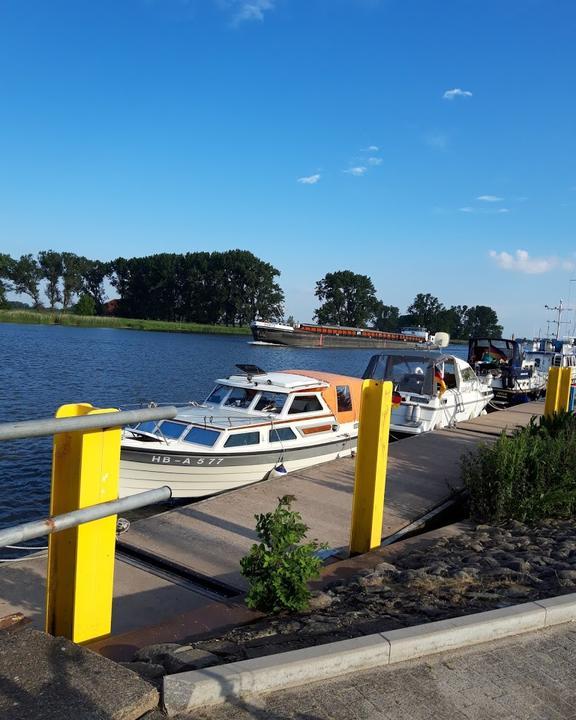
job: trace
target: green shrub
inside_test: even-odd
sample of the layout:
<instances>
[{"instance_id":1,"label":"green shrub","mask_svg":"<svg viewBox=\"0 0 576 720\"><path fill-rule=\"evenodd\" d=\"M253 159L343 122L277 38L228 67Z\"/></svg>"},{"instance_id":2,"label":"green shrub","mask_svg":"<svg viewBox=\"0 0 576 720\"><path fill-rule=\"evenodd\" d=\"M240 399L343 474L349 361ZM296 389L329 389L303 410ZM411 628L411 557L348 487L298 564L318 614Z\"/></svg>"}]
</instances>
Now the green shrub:
<instances>
[{"instance_id":1,"label":"green shrub","mask_svg":"<svg viewBox=\"0 0 576 720\"><path fill-rule=\"evenodd\" d=\"M462 458L462 475L469 494L471 516L477 520L495 522L513 519L523 521L549 517L572 517L576 510L576 417L569 413L560 413L537 421L533 419L527 427L516 430L510 437L503 433L494 444L481 446Z\"/></svg>"},{"instance_id":2,"label":"green shrub","mask_svg":"<svg viewBox=\"0 0 576 720\"><path fill-rule=\"evenodd\" d=\"M94 299L90 295L86 294L82 294L79 298L77 303L73 306L73 314L81 316L92 316L96 315L96 305Z\"/></svg>"},{"instance_id":3,"label":"green shrub","mask_svg":"<svg viewBox=\"0 0 576 720\"><path fill-rule=\"evenodd\" d=\"M241 572L248 579L250 588L246 600L247 605L251 608L266 612L276 613L284 610L299 611L307 607L310 596L308 581L318 576L322 561L315 555L316 551L327 546L319 544L316 540L303 544L298 544L304 539L309 527L303 523L300 513L292 510L291 505L295 498L288 495L278 499L278 505L274 511L264 514L256 515L256 531L260 542L253 545L247 555L241 559Z\"/></svg>"}]
</instances>

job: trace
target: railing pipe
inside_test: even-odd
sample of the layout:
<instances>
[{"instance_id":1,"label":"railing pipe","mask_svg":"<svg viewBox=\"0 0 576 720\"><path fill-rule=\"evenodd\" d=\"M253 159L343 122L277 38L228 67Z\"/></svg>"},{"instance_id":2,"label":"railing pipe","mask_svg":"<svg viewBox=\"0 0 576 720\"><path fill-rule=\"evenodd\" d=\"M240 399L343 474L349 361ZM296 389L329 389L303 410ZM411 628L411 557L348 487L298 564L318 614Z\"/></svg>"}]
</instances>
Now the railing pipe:
<instances>
[{"instance_id":1,"label":"railing pipe","mask_svg":"<svg viewBox=\"0 0 576 720\"><path fill-rule=\"evenodd\" d=\"M176 416L178 409L174 406L158 407L74 417L43 419L0 424L0 441L21 439L33 437L49 436L61 433L78 431L82 432L99 429L124 426L133 423L164 419L170 419Z\"/></svg>"},{"instance_id":2,"label":"railing pipe","mask_svg":"<svg viewBox=\"0 0 576 720\"><path fill-rule=\"evenodd\" d=\"M7 528L0 531L0 547L40 537L71 528L90 521L97 520L113 515L171 499L172 494L171 490L167 485L157 489L143 492L116 500L97 504L89 507Z\"/></svg>"}]
</instances>

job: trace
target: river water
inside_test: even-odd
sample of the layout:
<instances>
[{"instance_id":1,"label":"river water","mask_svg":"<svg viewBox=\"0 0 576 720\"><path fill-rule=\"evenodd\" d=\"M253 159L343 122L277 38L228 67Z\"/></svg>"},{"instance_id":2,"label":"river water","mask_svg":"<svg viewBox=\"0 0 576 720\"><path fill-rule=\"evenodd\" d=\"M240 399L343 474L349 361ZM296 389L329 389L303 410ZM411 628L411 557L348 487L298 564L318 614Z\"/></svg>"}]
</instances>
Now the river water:
<instances>
[{"instance_id":1,"label":"river water","mask_svg":"<svg viewBox=\"0 0 576 720\"><path fill-rule=\"evenodd\" d=\"M123 407L146 402L177 403L204 399L212 388L214 379L233 374L235 363L252 363L266 370L293 368L323 370L345 374L361 376L374 349L307 349L252 345L248 336L238 336L162 333L99 328L78 328L57 326L0 324L0 422L52 417L59 406L66 403L87 402L97 407ZM0 528L44 516L48 513L52 438L8 441L0 444ZM451 346L451 351L465 358L465 346Z\"/></svg>"}]
</instances>

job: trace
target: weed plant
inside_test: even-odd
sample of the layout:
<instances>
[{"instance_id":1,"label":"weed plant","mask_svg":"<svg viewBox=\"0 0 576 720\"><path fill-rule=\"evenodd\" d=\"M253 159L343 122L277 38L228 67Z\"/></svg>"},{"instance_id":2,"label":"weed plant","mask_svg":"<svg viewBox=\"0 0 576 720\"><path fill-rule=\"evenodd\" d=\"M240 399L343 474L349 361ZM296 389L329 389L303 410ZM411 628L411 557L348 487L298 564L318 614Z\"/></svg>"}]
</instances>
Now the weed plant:
<instances>
[{"instance_id":1,"label":"weed plant","mask_svg":"<svg viewBox=\"0 0 576 720\"><path fill-rule=\"evenodd\" d=\"M576 415L564 412L547 418L533 419L527 427L516 430L509 437L504 432L493 445L482 445L462 458L462 475L469 494L470 514L474 519L485 522L499 522L513 519L521 521L532 521L544 518L572 518L576 511Z\"/></svg>"},{"instance_id":2,"label":"weed plant","mask_svg":"<svg viewBox=\"0 0 576 720\"><path fill-rule=\"evenodd\" d=\"M309 528L303 523L300 513L291 509L291 505L295 498L289 495L278 499L278 505L274 511L264 514L256 515L256 531L260 542L253 545L247 555L241 559L241 572L249 582L249 590L246 600L248 607L268 613L277 613L283 611L301 611L308 606L310 595L308 581L318 576L322 561L315 555L316 551L327 547L314 540L307 543L301 544Z\"/></svg>"}]
</instances>

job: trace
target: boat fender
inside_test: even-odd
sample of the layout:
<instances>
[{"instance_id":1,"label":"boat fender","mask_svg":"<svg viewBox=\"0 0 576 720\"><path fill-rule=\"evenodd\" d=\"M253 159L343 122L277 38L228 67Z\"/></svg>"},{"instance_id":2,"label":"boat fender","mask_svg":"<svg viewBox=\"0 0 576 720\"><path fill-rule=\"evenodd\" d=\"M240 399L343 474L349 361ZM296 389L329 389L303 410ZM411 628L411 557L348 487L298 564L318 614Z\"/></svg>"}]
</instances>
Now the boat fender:
<instances>
[{"instance_id":1,"label":"boat fender","mask_svg":"<svg viewBox=\"0 0 576 720\"><path fill-rule=\"evenodd\" d=\"M272 469L269 474L269 478L276 478L283 477L287 474L287 470L283 464L279 464Z\"/></svg>"}]
</instances>

